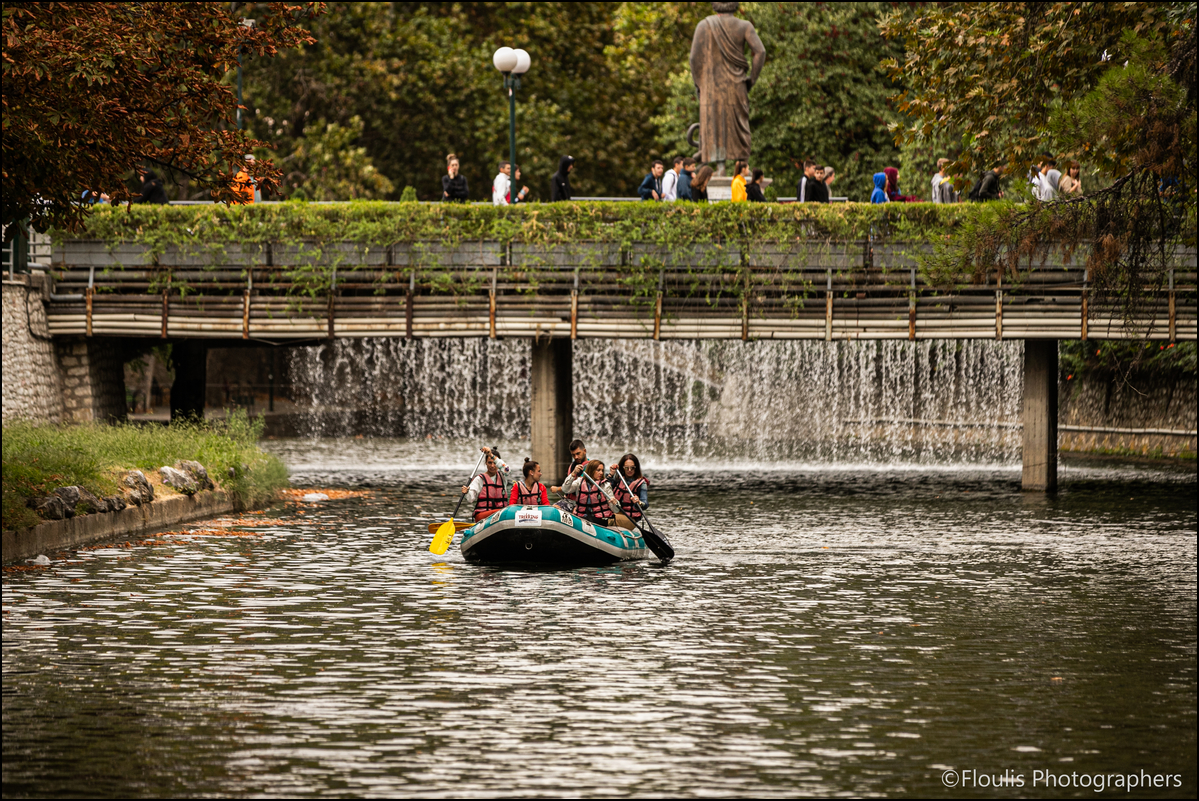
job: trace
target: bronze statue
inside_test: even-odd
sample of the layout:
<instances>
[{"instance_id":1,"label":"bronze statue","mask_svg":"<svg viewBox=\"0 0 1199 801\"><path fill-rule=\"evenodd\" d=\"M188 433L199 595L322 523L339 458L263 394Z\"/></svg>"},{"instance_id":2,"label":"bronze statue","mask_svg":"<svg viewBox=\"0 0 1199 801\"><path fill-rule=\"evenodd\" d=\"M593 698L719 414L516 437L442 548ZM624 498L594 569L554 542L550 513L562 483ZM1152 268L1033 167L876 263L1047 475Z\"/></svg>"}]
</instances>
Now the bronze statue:
<instances>
[{"instance_id":1,"label":"bronze statue","mask_svg":"<svg viewBox=\"0 0 1199 801\"><path fill-rule=\"evenodd\" d=\"M765 60L765 50L752 24L734 16L739 6L737 2L715 2L711 4L716 13L702 20L695 30L690 56L690 65L694 84L698 93L700 112L700 161L724 163L727 159L749 160L751 137L749 122L748 90L757 79ZM752 66L746 61L744 53L747 44L752 52Z\"/></svg>"}]
</instances>

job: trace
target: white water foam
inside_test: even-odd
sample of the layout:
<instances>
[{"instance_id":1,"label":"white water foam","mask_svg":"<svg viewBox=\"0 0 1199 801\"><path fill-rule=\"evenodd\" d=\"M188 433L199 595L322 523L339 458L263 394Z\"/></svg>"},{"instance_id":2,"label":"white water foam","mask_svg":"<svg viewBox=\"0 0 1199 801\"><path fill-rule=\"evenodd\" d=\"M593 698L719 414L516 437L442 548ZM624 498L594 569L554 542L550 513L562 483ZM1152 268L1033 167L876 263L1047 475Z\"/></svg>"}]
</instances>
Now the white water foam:
<instances>
[{"instance_id":1,"label":"white water foam","mask_svg":"<svg viewBox=\"0 0 1199 801\"><path fill-rule=\"evenodd\" d=\"M1019 463L1022 342L954 341L888 342L694 341L580 340L574 344L574 433L604 454L632 450L658 469L710 463L729 468L798 470L889 466L899 469L959 465L1008 469ZM303 430L310 438L361 434L429 441L429 460L446 460L443 440L507 442L513 453L527 450L531 397L529 340L443 339L430 340L367 339L343 340L292 351L291 374L297 403L308 409Z\"/></svg>"}]
</instances>

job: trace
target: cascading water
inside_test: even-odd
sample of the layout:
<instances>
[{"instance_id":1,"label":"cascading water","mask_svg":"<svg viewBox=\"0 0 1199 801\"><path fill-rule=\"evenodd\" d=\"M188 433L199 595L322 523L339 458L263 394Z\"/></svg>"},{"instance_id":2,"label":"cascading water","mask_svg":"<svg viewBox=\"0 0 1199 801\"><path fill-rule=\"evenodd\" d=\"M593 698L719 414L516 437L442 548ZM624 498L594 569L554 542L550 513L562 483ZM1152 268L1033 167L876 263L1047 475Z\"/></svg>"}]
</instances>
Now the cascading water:
<instances>
[{"instance_id":1,"label":"cascading water","mask_svg":"<svg viewBox=\"0 0 1199 801\"><path fill-rule=\"evenodd\" d=\"M1020 342L956 341L888 342L579 340L574 345L574 433L588 441L633 450L659 462L719 459L734 462L841 462L885 464L1018 463L1023 348ZM428 340L346 340L293 351L291 369L295 400L308 411L303 429L312 436L363 434L400 437L527 439L530 423L529 343L525 340L446 339Z\"/></svg>"},{"instance_id":2,"label":"cascading water","mask_svg":"<svg viewBox=\"0 0 1199 801\"><path fill-rule=\"evenodd\" d=\"M290 371L294 400L305 416L299 430L311 436L341 436L357 434L419 438L464 437L528 438L530 416L529 345L524 340L448 339L409 341L391 338L345 340L291 351Z\"/></svg>"}]
</instances>

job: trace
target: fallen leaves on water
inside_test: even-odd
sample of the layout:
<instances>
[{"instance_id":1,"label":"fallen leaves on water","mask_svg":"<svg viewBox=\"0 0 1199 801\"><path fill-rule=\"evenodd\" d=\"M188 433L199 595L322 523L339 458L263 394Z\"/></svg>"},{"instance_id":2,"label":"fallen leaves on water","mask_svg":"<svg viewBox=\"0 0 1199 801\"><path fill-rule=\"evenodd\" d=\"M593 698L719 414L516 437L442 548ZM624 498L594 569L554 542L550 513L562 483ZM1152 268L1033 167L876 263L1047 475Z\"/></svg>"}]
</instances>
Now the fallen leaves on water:
<instances>
[{"instance_id":1,"label":"fallen leaves on water","mask_svg":"<svg viewBox=\"0 0 1199 801\"><path fill-rule=\"evenodd\" d=\"M282 490L283 497L290 500L299 501L306 495L312 493L321 493L328 496L328 500L339 500L349 498L369 497L373 492L366 490L357 490L314 488L290 488Z\"/></svg>"},{"instance_id":2,"label":"fallen leaves on water","mask_svg":"<svg viewBox=\"0 0 1199 801\"><path fill-rule=\"evenodd\" d=\"M165 532L159 536L163 537L259 537L263 536L263 532L218 529L214 528L203 528L185 531Z\"/></svg>"},{"instance_id":3,"label":"fallen leaves on water","mask_svg":"<svg viewBox=\"0 0 1199 801\"><path fill-rule=\"evenodd\" d=\"M31 572L36 572L46 570L50 568L50 565L12 565L3 567L3 572L6 573Z\"/></svg>"}]
</instances>

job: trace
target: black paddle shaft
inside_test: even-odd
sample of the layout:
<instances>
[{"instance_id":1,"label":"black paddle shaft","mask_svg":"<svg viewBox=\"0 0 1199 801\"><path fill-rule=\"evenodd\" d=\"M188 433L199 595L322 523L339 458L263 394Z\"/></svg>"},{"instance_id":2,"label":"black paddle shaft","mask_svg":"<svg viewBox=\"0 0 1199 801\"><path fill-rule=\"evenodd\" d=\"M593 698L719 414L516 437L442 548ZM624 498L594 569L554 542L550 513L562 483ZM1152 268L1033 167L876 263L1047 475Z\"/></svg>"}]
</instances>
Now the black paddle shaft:
<instances>
[{"instance_id":1,"label":"black paddle shaft","mask_svg":"<svg viewBox=\"0 0 1199 801\"><path fill-rule=\"evenodd\" d=\"M456 517L467 494L467 493L461 493L459 501L451 517L451 520ZM472 474L468 481L473 481L478 468L483 462L483 458L482 456L472 472Z\"/></svg>"},{"instance_id":2,"label":"black paddle shaft","mask_svg":"<svg viewBox=\"0 0 1199 801\"><path fill-rule=\"evenodd\" d=\"M630 515L630 519L642 534L647 544L655 554L664 562L670 561L675 555L675 551L667 538L656 529L642 508L641 515L649 531L644 530ZM618 467L617 474L634 503L640 501L632 491L628 483L620 472Z\"/></svg>"},{"instance_id":3,"label":"black paddle shaft","mask_svg":"<svg viewBox=\"0 0 1199 801\"><path fill-rule=\"evenodd\" d=\"M645 517L646 523L650 526L648 531L640 526L637 521L629 518L641 534L648 547L664 564L674 558L675 554L674 550L667 539L656 531ZM602 495L602 491L593 479L584 471L583 475Z\"/></svg>"}]
</instances>

